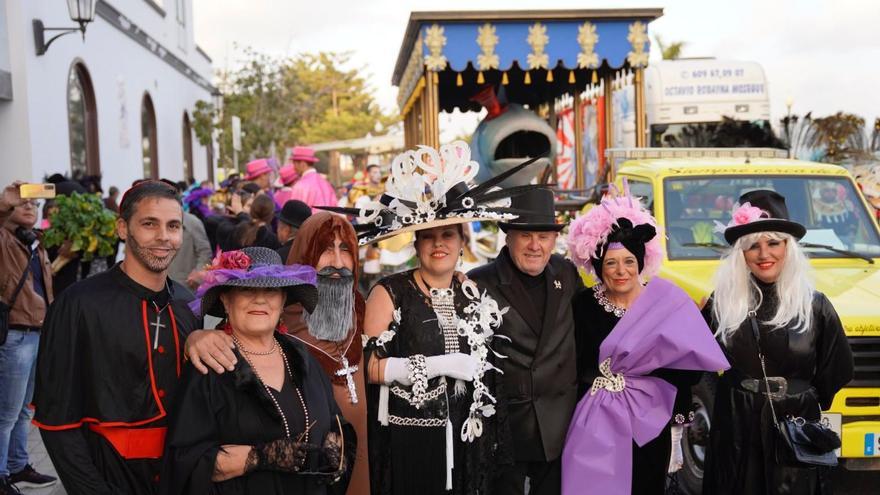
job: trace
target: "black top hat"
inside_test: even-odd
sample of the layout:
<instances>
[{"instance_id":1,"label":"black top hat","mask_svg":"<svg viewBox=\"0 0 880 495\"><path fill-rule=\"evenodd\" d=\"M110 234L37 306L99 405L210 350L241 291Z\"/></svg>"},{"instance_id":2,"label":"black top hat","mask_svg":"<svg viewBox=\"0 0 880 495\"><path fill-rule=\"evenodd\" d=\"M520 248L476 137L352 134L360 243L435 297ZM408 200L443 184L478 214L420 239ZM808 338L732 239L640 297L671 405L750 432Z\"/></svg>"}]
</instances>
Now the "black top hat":
<instances>
[{"instance_id":1,"label":"black top hat","mask_svg":"<svg viewBox=\"0 0 880 495\"><path fill-rule=\"evenodd\" d=\"M201 315L225 317L225 310L219 296L227 290L237 287L266 288L279 288L286 292L286 305L299 302L308 311L313 311L317 303L317 292L314 268L298 265L284 265L278 253L271 249L260 247L247 247L240 250L248 259L248 267L241 269L245 272L238 277L225 277L219 282L212 285L202 294L200 304Z\"/></svg>"},{"instance_id":2,"label":"black top hat","mask_svg":"<svg viewBox=\"0 0 880 495\"><path fill-rule=\"evenodd\" d=\"M540 231L561 231L565 225L556 223L554 204L554 196L551 190L543 188L534 188L511 198L511 209L524 211L517 218L509 222L499 222L499 226L505 233L509 230Z\"/></svg>"},{"instance_id":3,"label":"black top hat","mask_svg":"<svg viewBox=\"0 0 880 495\"><path fill-rule=\"evenodd\" d=\"M279 220L290 226L299 228L304 221L311 216L312 212L310 207L304 202L297 200L288 200L283 206L279 215Z\"/></svg>"},{"instance_id":4,"label":"black top hat","mask_svg":"<svg viewBox=\"0 0 880 495\"><path fill-rule=\"evenodd\" d=\"M785 198L777 192L769 190L755 190L743 194L739 199L738 204L743 205L748 202L751 206L759 208L769 215L742 225L730 226L724 230L724 236L727 242L732 245L742 236L759 232L781 232L789 234L800 240L806 233L806 229L803 225L790 220Z\"/></svg>"}]
</instances>

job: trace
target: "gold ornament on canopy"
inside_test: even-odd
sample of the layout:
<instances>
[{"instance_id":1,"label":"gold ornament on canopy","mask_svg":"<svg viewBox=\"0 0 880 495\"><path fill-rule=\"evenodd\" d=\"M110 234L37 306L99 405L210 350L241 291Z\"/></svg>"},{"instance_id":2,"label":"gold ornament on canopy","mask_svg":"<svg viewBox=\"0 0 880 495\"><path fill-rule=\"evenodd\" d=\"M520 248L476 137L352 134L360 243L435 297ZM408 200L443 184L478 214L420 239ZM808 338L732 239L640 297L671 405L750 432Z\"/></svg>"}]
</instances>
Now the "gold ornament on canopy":
<instances>
[{"instance_id":1,"label":"gold ornament on canopy","mask_svg":"<svg viewBox=\"0 0 880 495\"><path fill-rule=\"evenodd\" d=\"M627 60L631 66L635 68L648 66L648 52L645 51L645 46L649 39L647 33L647 25L639 21L637 21L629 25L629 33L626 39L630 42L632 49L627 56Z\"/></svg>"},{"instance_id":2,"label":"gold ornament on canopy","mask_svg":"<svg viewBox=\"0 0 880 495\"><path fill-rule=\"evenodd\" d=\"M549 37L547 34L547 27L537 22L529 28L529 34L527 38L527 42L532 49L532 53L528 54L527 61L529 69L537 69L542 68L547 69L549 65L549 58L548 54L544 52L545 48L549 43Z\"/></svg>"},{"instance_id":3,"label":"gold ornament on canopy","mask_svg":"<svg viewBox=\"0 0 880 495\"><path fill-rule=\"evenodd\" d=\"M492 69L497 69L499 66L499 56L495 52L495 48L499 42L499 38L496 33L496 27L489 23L485 23L484 25L478 28L478 35L476 42L480 48L481 52L477 57L477 67L480 71Z\"/></svg>"},{"instance_id":4,"label":"gold ornament on canopy","mask_svg":"<svg viewBox=\"0 0 880 495\"><path fill-rule=\"evenodd\" d=\"M428 70L435 71L441 71L445 69L447 64L447 59L442 53L444 47L447 41L447 39L444 33L444 28L437 24L434 24L426 29L424 42L429 51L429 55L425 59L425 64Z\"/></svg>"},{"instance_id":5,"label":"gold ornament on canopy","mask_svg":"<svg viewBox=\"0 0 880 495\"><path fill-rule=\"evenodd\" d=\"M599 66L599 61L598 56L595 52L595 47L598 42L599 37L596 31L596 25L586 21L583 25L578 28L578 35L577 39L582 51L577 55L578 68L595 68Z\"/></svg>"},{"instance_id":6,"label":"gold ornament on canopy","mask_svg":"<svg viewBox=\"0 0 880 495\"><path fill-rule=\"evenodd\" d=\"M397 100L399 108L403 109L420 81L424 68L424 55L421 49L415 49L411 51L409 60L400 82ZM415 46L421 46L422 42L422 37L419 33Z\"/></svg>"}]
</instances>

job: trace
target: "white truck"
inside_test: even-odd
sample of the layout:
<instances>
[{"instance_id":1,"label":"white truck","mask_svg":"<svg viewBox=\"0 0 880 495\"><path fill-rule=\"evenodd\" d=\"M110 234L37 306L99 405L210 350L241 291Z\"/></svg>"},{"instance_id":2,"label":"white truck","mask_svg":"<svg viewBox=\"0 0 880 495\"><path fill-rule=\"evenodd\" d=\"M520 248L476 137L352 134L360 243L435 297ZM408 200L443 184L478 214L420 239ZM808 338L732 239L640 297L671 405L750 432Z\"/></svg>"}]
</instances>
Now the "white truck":
<instances>
[{"instance_id":1,"label":"white truck","mask_svg":"<svg viewBox=\"0 0 880 495\"><path fill-rule=\"evenodd\" d=\"M698 142L702 137L711 132L724 117L770 127L770 113L768 86L763 69L758 63L707 58L691 59L665 60L649 65L645 72L646 111L650 147L682 147L705 146L705 142Z\"/></svg>"}]
</instances>

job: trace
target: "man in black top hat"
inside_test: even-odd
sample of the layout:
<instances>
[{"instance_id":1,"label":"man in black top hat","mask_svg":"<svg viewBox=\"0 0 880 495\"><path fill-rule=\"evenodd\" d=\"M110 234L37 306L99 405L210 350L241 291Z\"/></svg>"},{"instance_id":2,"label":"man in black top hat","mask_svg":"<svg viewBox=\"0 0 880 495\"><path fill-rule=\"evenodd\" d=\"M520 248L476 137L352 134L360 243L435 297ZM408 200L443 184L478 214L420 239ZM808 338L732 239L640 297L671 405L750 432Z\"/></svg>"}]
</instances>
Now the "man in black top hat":
<instances>
[{"instance_id":1,"label":"man in black top hat","mask_svg":"<svg viewBox=\"0 0 880 495\"><path fill-rule=\"evenodd\" d=\"M304 202L297 200L289 200L284 204L278 217L277 237L282 242L282 246L276 250L281 257L282 262L286 264L289 253L297 232L302 223L311 216L311 208Z\"/></svg>"},{"instance_id":2,"label":"man in black top hat","mask_svg":"<svg viewBox=\"0 0 880 495\"><path fill-rule=\"evenodd\" d=\"M499 332L510 338L510 342L500 341L498 352L509 357L499 362L504 374L506 396L516 464L503 473L495 482L494 492L508 494L524 494L528 478L529 494L558 494L561 488L560 473L560 458L569 422L576 403L576 357L571 299L584 286L575 266L561 256L553 253L559 232L565 226L556 223L553 192L538 188L513 198L511 208L530 212L509 223L499 223L500 228L507 233L506 245L496 260L468 273L468 277L480 283L500 305L510 307Z\"/></svg>"}]
</instances>

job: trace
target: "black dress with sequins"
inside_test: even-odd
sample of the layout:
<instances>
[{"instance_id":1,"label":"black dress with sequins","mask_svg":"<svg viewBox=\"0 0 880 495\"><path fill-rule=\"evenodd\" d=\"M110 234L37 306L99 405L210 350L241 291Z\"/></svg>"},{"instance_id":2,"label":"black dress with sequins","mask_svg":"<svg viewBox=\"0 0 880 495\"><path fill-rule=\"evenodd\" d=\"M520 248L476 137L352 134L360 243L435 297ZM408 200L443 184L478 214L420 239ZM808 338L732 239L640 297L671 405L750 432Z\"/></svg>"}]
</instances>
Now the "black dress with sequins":
<instances>
[{"instance_id":1,"label":"black dress with sequins","mask_svg":"<svg viewBox=\"0 0 880 495\"><path fill-rule=\"evenodd\" d=\"M497 414L483 420L483 434L472 442L461 441L462 424L468 415L474 389L472 382L460 382L467 390L463 393L455 394L456 379L437 377L429 381L426 400L415 407L409 400L413 389L396 384L390 386L388 406L388 426L382 426L378 419L379 385L368 385L368 420L372 494L487 494L491 477L509 454L508 442L502 442L502 430L507 428L504 405L496 405ZM384 278L378 282L389 294L400 317L394 337L382 346L373 337L365 347L365 361L390 357L405 358L420 354L427 357L454 352L471 353L466 339L457 337L458 350L452 349L439 323L430 298L419 289L414 278L414 269ZM451 419L454 462L452 474L452 490L446 490L447 482L447 418ZM466 298L458 281L453 281L455 313L463 317ZM503 397L498 392L498 374L488 371L483 379L493 397Z\"/></svg>"}]
</instances>

